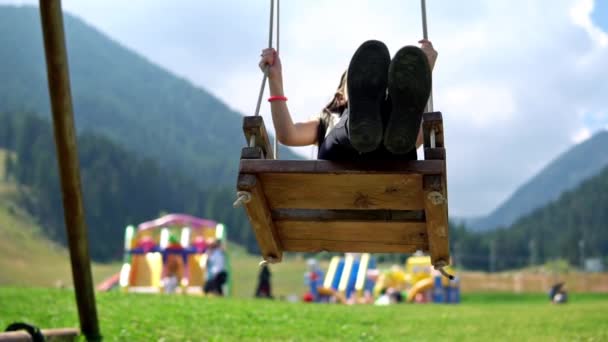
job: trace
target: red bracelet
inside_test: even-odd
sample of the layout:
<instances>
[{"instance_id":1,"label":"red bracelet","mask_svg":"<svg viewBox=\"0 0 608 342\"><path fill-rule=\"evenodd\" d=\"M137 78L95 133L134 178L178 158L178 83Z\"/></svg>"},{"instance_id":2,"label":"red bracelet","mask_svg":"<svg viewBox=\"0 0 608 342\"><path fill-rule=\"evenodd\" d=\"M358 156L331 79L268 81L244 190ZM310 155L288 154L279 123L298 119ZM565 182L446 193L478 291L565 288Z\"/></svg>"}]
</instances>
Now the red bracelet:
<instances>
[{"instance_id":1,"label":"red bracelet","mask_svg":"<svg viewBox=\"0 0 608 342\"><path fill-rule=\"evenodd\" d=\"M281 101L286 101L288 100L287 97L283 96L271 96L268 98L268 102Z\"/></svg>"}]
</instances>

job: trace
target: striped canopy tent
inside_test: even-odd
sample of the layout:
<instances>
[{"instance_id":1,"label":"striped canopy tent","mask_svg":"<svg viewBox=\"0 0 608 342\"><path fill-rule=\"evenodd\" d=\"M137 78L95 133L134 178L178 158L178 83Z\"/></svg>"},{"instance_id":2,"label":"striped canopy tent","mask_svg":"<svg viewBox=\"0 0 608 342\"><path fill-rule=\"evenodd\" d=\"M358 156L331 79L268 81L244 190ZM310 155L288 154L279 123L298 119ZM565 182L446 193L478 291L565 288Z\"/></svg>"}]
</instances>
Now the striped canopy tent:
<instances>
[{"instance_id":1,"label":"striped canopy tent","mask_svg":"<svg viewBox=\"0 0 608 342\"><path fill-rule=\"evenodd\" d=\"M217 225L217 222L212 220L200 218L185 214L168 214L154 220L144 222L138 225L138 231L142 231L172 226L188 227L192 229L202 229L211 228L215 229Z\"/></svg>"}]
</instances>

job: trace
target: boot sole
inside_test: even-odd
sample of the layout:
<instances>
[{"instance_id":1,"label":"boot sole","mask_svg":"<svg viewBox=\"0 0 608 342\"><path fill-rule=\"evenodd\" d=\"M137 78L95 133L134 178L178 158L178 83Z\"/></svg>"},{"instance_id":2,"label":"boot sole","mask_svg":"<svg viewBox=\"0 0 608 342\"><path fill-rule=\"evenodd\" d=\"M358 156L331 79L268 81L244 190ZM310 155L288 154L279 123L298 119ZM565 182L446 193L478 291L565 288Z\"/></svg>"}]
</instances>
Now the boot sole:
<instances>
[{"instance_id":1,"label":"boot sole","mask_svg":"<svg viewBox=\"0 0 608 342\"><path fill-rule=\"evenodd\" d=\"M390 62L390 55L387 47L380 41L367 41L358 48L351 60L347 74L347 85L349 104L349 114L348 129L351 145L360 153L371 152L378 148L383 138L382 105L386 97L386 89L388 82L388 70Z\"/></svg>"},{"instance_id":2,"label":"boot sole","mask_svg":"<svg viewBox=\"0 0 608 342\"><path fill-rule=\"evenodd\" d=\"M395 154L405 154L416 148L416 141L420 127L421 119L429 97L432 85L431 71L427 58L423 51L417 47L407 46L397 52L389 67L388 84L388 91L391 98L392 107L385 131L384 144L389 151Z\"/></svg>"}]
</instances>

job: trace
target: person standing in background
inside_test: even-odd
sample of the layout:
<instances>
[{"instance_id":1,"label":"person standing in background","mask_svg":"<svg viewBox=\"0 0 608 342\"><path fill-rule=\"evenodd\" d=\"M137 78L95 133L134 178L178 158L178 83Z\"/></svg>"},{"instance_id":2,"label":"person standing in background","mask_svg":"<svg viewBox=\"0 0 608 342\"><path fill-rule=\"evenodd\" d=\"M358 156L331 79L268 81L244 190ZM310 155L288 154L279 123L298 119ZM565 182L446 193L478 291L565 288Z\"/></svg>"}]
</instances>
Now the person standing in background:
<instances>
[{"instance_id":1,"label":"person standing in background","mask_svg":"<svg viewBox=\"0 0 608 342\"><path fill-rule=\"evenodd\" d=\"M227 280L228 275L226 269L226 260L225 253L221 245L221 240L215 240L208 246L207 253L208 254L206 266L207 274L206 281L203 288L203 292L206 294L213 294L223 296L223 287Z\"/></svg>"},{"instance_id":2,"label":"person standing in background","mask_svg":"<svg viewBox=\"0 0 608 342\"><path fill-rule=\"evenodd\" d=\"M273 299L272 293L271 286L271 273L268 265L263 265L260 270L258 280L258 284L256 290L255 297L260 298L266 298Z\"/></svg>"}]
</instances>

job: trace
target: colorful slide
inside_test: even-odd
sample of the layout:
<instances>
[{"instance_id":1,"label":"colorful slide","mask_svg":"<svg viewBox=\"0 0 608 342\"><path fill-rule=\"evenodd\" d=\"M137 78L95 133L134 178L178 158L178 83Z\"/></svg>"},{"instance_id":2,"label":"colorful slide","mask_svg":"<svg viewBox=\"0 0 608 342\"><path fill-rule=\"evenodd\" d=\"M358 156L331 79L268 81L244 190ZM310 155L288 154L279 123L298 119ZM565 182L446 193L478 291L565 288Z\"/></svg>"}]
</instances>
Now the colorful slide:
<instances>
[{"instance_id":1,"label":"colorful slide","mask_svg":"<svg viewBox=\"0 0 608 342\"><path fill-rule=\"evenodd\" d=\"M344 258L338 257L333 257L330 262L328 270L322 286L316 289L321 297L328 297L335 296L338 300L343 301L362 297L365 290L369 290L373 289L374 283L367 278L367 270L375 268L375 259L371 257L368 253L360 254L347 253Z\"/></svg>"},{"instance_id":2,"label":"colorful slide","mask_svg":"<svg viewBox=\"0 0 608 342\"><path fill-rule=\"evenodd\" d=\"M431 289L434 287L434 282L433 278L428 277L430 278L425 278L416 282L408 292L407 295L407 302L411 303L415 301L417 294L422 294Z\"/></svg>"}]
</instances>

